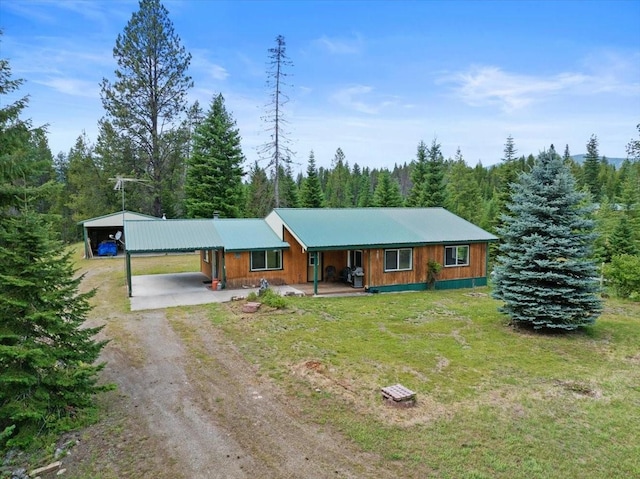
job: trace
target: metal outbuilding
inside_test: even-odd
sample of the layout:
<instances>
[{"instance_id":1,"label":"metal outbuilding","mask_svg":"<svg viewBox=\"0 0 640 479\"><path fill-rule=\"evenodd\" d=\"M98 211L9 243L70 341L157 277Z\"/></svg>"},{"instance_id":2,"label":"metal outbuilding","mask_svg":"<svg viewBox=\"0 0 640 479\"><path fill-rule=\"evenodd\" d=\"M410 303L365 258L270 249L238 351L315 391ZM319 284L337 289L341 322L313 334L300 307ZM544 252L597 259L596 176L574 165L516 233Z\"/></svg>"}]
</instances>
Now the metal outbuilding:
<instances>
[{"instance_id":1,"label":"metal outbuilding","mask_svg":"<svg viewBox=\"0 0 640 479\"><path fill-rule=\"evenodd\" d=\"M78 222L83 228L83 237L85 248L85 257L90 258L97 253L100 243L107 241L113 241L119 230L122 235L124 231L123 221L136 220L157 220L160 218L124 210L110 214L88 219ZM123 242L126 240L123 234L118 240Z\"/></svg>"}]
</instances>

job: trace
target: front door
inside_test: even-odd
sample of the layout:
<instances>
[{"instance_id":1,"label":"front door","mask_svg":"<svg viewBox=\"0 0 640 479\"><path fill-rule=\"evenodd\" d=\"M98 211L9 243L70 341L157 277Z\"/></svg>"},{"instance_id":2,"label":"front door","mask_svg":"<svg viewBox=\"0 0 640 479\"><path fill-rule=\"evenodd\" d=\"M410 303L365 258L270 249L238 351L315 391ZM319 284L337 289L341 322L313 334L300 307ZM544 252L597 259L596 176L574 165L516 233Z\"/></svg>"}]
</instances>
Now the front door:
<instances>
[{"instance_id":1,"label":"front door","mask_svg":"<svg viewBox=\"0 0 640 479\"><path fill-rule=\"evenodd\" d=\"M308 252L308 257L307 280L309 282L314 282L314 269L316 254L318 259L318 281L322 281L323 277L322 260L322 253Z\"/></svg>"}]
</instances>

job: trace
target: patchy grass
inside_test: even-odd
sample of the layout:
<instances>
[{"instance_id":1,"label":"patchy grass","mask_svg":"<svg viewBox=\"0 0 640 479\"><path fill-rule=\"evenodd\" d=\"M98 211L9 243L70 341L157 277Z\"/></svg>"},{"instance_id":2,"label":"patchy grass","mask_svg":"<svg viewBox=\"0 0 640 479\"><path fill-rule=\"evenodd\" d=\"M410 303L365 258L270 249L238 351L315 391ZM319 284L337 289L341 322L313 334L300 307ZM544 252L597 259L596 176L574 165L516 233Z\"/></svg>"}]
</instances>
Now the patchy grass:
<instances>
[{"instance_id":1,"label":"patchy grass","mask_svg":"<svg viewBox=\"0 0 640 479\"><path fill-rule=\"evenodd\" d=\"M132 274L135 275L161 274L200 271L200 258L199 254L193 253L178 253L172 254L141 256L132 256L131 263Z\"/></svg>"},{"instance_id":2,"label":"patchy grass","mask_svg":"<svg viewBox=\"0 0 640 479\"><path fill-rule=\"evenodd\" d=\"M608 300L604 314L591 329L567 334L540 334L513 330L497 311L497 303L489 297L487 289L459 291L393 294L343 298L288 298L288 308L283 311L266 311L244 316L236 305L210 307L212 320L226 331L247 357L303 403L305 411L318 422L333 425L365 449L379 454L415 473L447 478L639 477L640 473L640 341L640 304ZM399 382L418 393L418 406L410 409L394 409L383 406L379 388Z\"/></svg>"}]
</instances>

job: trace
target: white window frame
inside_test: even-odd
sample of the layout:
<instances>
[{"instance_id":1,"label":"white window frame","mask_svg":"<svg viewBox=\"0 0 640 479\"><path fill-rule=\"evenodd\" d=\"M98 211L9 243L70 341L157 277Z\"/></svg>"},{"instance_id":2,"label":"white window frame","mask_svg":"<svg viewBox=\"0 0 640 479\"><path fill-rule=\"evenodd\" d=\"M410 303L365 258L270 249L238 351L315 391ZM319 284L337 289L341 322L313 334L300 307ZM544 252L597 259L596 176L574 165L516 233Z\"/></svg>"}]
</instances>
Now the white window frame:
<instances>
[{"instance_id":1,"label":"white window frame","mask_svg":"<svg viewBox=\"0 0 640 479\"><path fill-rule=\"evenodd\" d=\"M275 250L268 250L250 251L250 271L260 271L279 270L283 270L283 265L282 250L277 249ZM254 268L253 262L254 254L256 254L261 252L264 256L264 260L265 268ZM278 262L279 264L277 267L269 266L269 253L276 253L279 260Z\"/></svg>"},{"instance_id":2,"label":"white window frame","mask_svg":"<svg viewBox=\"0 0 640 479\"><path fill-rule=\"evenodd\" d=\"M470 247L467 243L467 245L455 245L445 246L445 250L444 267L458 267L469 266L470 262ZM460 262L458 251L462 248L466 248L466 262ZM447 251L450 250L454 250L453 258L455 262L454 264L448 264L447 261L448 256Z\"/></svg>"},{"instance_id":3,"label":"white window frame","mask_svg":"<svg viewBox=\"0 0 640 479\"><path fill-rule=\"evenodd\" d=\"M210 261L209 250L204 250L203 261L206 263L210 263Z\"/></svg>"},{"instance_id":4,"label":"white window frame","mask_svg":"<svg viewBox=\"0 0 640 479\"><path fill-rule=\"evenodd\" d=\"M386 272L409 271L413 269L413 248L392 248L384 250L384 271ZM396 268L387 268L387 252L396 252ZM402 251L409 251L409 267L405 268L400 268L400 259Z\"/></svg>"}]
</instances>

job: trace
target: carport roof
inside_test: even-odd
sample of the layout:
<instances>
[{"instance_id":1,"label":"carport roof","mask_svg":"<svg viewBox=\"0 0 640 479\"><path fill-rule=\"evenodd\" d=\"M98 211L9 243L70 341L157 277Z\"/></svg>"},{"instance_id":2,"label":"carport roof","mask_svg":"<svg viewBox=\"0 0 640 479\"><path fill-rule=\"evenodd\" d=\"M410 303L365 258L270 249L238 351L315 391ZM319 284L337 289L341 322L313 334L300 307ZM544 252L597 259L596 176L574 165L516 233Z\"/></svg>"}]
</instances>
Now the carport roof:
<instances>
[{"instance_id":1,"label":"carport roof","mask_svg":"<svg viewBox=\"0 0 640 479\"><path fill-rule=\"evenodd\" d=\"M166 252L223 249L227 251L244 251L274 249L289 249L289 244L281 240L263 219L186 219L184 220L140 221L125 221L126 250L131 253Z\"/></svg>"},{"instance_id":2,"label":"carport roof","mask_svg":"<svg viewBox=\"0 0 640 479\"><path fill-rule=\"evenodd\" d=\"M223 242L211 219L191 219L187 220L172 220L146 221L134 220L125 222L124 233L126 240L126 249L128 253L166 252L189 251L212 249L218 249L224 247Z\"/></svg>"}]
</instances>

